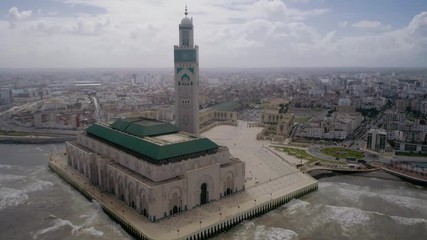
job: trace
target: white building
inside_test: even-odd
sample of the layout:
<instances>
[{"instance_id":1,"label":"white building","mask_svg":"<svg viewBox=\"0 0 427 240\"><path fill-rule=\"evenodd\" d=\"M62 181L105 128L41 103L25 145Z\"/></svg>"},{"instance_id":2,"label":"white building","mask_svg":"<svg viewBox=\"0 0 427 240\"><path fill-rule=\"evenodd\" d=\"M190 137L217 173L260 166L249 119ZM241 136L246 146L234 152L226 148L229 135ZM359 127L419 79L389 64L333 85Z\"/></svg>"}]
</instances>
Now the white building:
<instances>
[{"instance_id":1,"label":"white building","mask_svg":"<svg viewBox=\"0 0 427 240\"><path fill-rule=\"evenodd\" d=\"M231 157L228 148L219 146L206 138L199 138L186 132L180 132L176 126L168 123L146 118L117 119L112 125L102 124L94 124L87 128L85 132L79 135L77 140L66 144L68 165L80 172L82 176L86 178L103 192L119 199L142 215L153 221L214 201L236 192L244 189L245 179L245 165L241 160ZM197 101L198 66L195 55L187 56L186 54L197 54L197 48L192 48L192 21L186 17L182 21L180 27L180 47L175 47L175 65L177 97L175 100L181 126L184 130L198 133L193 125L198 120L182 121L185 117L192 118L195 111L194 105Z\"/></svg>"},{"instance_id":2,"label":"white building","mask_svg":"<svg viewBox=\"0 0 427 240\"><path fill-rule=\"evenodd\" d=\"M181 132L173 125L155 120L140 118L131 118L127 119L120 119L110 125L102 124L94 124L87 128L85 133L79 135L77 141L67 143L68 164L77 170L93 184L98 186L101 190L116 197L152 221L217 200L225 196L244 189L245 169L244 163L237 159L231 157L228 148L219 146L208 139L191 136Z\"/></svg>"}]
</instances>

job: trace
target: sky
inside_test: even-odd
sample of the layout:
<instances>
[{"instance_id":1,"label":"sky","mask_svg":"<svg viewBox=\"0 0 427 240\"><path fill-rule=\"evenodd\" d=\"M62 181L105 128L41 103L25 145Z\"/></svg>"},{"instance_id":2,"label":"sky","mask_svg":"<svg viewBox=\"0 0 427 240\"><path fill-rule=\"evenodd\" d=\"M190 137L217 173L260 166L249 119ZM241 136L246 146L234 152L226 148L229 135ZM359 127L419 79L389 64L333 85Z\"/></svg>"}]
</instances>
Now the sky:
<instances>
[{"instance_id":1,"label":"sky","mask_svg":"<svg viewBox=\"0 0 427 240\"><path fill-rule=\"evenodd\" d=\"M199 47L200 67L212 68L317 67L427 67L427 0L236 0L52 0L0 0L0 68L144 68L148 67L173 68L173 46L178 44L178 25L184 16L184 6L188 5L189 16L193 18L195 30L195 42Z\"/></svg>"}]
</instances>

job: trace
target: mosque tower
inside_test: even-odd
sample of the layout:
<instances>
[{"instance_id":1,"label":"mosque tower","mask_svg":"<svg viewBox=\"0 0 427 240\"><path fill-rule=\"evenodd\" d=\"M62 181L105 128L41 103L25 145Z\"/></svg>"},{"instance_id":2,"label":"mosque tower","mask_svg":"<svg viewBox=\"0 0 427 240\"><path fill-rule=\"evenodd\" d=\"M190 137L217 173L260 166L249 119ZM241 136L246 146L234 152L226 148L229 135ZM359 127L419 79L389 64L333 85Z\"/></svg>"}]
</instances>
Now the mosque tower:
<instances>
[{"instance_id":1,"label":"mosque tower","mask_svg":"<svg viewBox=\"0 0 427 240\"><path fill-rule=\"evenodd\" d=\"M194 44L194 34L193 19L188 18L187 6L185 8L185 16L179 25L179 45L174 47L174 73L175 95L175 124L182 130L193 134L197 136L199 133L199 110L198 95L199 73L199 61L198 46Z\"/></svg>"}]
</instances>

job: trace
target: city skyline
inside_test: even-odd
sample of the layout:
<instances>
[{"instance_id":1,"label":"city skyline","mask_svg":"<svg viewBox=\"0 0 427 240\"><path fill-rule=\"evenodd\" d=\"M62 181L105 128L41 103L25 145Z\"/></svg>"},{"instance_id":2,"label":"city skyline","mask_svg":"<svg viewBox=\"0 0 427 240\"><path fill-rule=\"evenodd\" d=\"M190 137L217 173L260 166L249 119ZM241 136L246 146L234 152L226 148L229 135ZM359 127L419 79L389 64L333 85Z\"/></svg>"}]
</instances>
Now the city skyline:
<instances>
[{"instance_id":1,"label":"city skyline","mask_svg":"<svg viewBox=\"0 0 427 240\"><path fill-rule=\"evenodd\" d=\"M189 16L194 18L195 29L198 33L194 40L204 49L200 52L201 68L242 67L427 67L427 4L420 1L357 1L357 2L330 0L265 0L253 1L245 0L219 1L203 0L201 1L187 1L189 9ZM7 0L0 3L0 51L2 55L0 62L0 68L19 67L42 68L98 68L121 67L141 68L148 67L164 68L172 66L173 62L172 50L177 41L177 21L184 16L185 1L112 1L52 0L30 1L13 1Z\"/></svg>"}]
</instances>

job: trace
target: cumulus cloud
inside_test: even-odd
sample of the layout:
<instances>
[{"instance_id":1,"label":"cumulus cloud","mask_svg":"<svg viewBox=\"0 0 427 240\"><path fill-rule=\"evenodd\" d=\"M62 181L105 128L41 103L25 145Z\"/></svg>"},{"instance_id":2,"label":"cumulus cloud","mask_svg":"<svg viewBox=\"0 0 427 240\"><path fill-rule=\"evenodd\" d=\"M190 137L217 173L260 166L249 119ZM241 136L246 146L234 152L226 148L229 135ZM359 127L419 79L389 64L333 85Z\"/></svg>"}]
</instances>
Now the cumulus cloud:
<instances>
[{"instance_id":1,"label":"cumulus cloud","mask_svg":"<svg viewBox=\"0 0 427 240\"><path fill-rule=\"evenodd\" d=\"M392 29L386 22L370 21L349 22L343 21L326 29L316 26L316 18L328 18L329 9L311 8L307 4L302 8L298 8L293 4L278 0L197 0L189 4L190 16L194 17L195 29L195 41L200 47L201 67L241 67L362 66L424 66L427 46L427 11L414 16L407 26L399 29ZM14 22L21 21L16 29L10 31L10 22L0 20L0 34L2 34L0 51L5 58L0 58L0 66L73 67L165 67L170 66L173 58L172 46L178 42L178 24L183 16L184 6L179 1L161 0L126 0L126 4L115 0L61 0L72 5L94 6L106 10L96 14L77 14L70 16L53 15L43 11L34 16L25 11L12 10Z\"/></svg>"},{"instance_id":2,"label":"cumulus cloud","mask_svg":"<svg viewBox=\"0 0 427 240\"><path fill-rule=\"evenodd\" d=\"M109 18L105 19L96 18L92 17L80 17L76 19L65 19L60 20L53 18L47 18L41 19L36 22L30 26L30 29L37 32L44 33L50 35L60 34L71 35L94 36L101 35L105 33L106 29L110 26L110 22Z\"/></svg>"},{"instance_id":3,"label":"cumulus cloud","mask_svg":"<svg viewBox=\"0 0 427 240\"><path fill-rule=\"evenodd\" d=\"M366 30L387 30L391 29L391 26L389 25L384 24L378 21L377 21L362 20L362 21L355 22L352 26L359 29Z\"/></svg>"},{"instance_id":4,"label":"cumulus cloud","mask_svg":"<svg viewBox=\"0 0 427 240\"><path fill-rule=\"evenodd\" d=\"M274 20L295 21L302 21L308 18L316 16L322 15L328 12L329 10L324 8L304 10L297 9L288 7L283 1L279 0L259 0L254 3L248 7L247 11L248 13L248 17L253 18L262 18Z\"/></svg>"},{"instance_id":5,"label":"cumulus cloud","mask_svg":"<svg viewBox=\"0 0 427 240\"><path fill-rule=\"evenodd\" d=\"M422 12L414 17L408 26L408 30L411 34L415 34L422 37L427 37L427 12Z\"/></svg>"},{"instance_id":6,"label":"cumulus cloud","mask_svg":"<svg viewBox=\"0 0 427 240\"><path fill-rule=\"evenodd\" d=\"M8 13L9 27L11 28L15 28L17 22L28 19L32 16L32 12L31 10L27 11L23 11L19 12L19 9L16 7L11 7L13 8L9 9Z\"/></svg>"}]
</instances>

